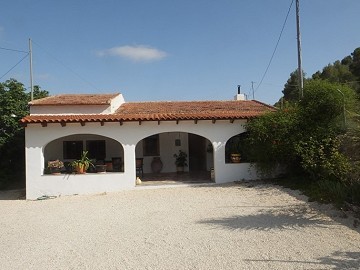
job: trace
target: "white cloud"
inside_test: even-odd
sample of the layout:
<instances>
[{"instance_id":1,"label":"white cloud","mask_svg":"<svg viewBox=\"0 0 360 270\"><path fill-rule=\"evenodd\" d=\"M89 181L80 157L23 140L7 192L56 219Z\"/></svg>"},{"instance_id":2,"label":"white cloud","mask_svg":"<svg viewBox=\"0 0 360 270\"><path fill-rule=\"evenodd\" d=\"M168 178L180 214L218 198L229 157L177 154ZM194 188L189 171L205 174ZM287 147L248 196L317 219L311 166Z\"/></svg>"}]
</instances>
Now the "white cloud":
<instances>
[{"instance_id":1,"label":"white cloud","mask_svg":"<svg viewBox=\"0 0 360 270\"><path fill-rule=\"evenodd\" d=\"M124 46L115 47L108 49L102 50L97 53L98 56L117 56L127 58L134 61L151 61L160 60L166 57L167 53L158 49L143 45L138 45L132 46L126 45Z\"/></svg>"}]
</instances>

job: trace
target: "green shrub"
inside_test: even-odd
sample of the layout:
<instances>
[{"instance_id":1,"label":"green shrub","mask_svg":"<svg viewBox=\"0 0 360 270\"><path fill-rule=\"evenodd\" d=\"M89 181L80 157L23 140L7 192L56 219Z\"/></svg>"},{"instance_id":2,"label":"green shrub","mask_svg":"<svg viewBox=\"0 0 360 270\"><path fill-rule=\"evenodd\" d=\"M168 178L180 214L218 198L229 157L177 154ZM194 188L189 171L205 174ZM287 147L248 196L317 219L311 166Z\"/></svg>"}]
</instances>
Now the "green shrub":
<instances>
[{"instance_id":1,"label":"green shrub","mask_svg":"<svg viewBox=\"0 0 360 270\"><path fill-rule=\"evenodd\" d=\"M344 93L346 102L349 103L353 98L353 90L340 85L318 80L312 80L307 82L304 88L304 97L300 102L285 109L263 115L253 120L248 122L246 127L249 134L247 142L247 147L251 160L255 161L260 171L267 173L280 165L283 168L291 175L300 175L309 177L314 181L323 179L343 181L348 173L350 166L348 160L339 150L339 144L338 135L342 133L343 99L339 89Z\"/></svg>"},{"instance_id":2,"label":"green shrub","mask_svg":"<svg viewBox=\"0 0 360 270\"><path fill-rule=\"evenodd\" d=\"M295 150L296 154L300 157L301 166L306 173L309 174L312 179L317 180L322 179L331 180L336 181L334 180L344 181L348 175L350 171L350 164L346 157L339 152L339 145L340 143L338 139L331 137L317 139L310 137L305 140L299 141L295 146Z\"/></svg>"},{"instance_id":3,"label":"green shrub","mask_svg":"<svg viewBox=\"0 0 360 270\"><path fill-rule=\"evenodd\" d=\"M329 202L333 202L336 206L340 207L345 203L343 202L348 201L349 193L349 187L344 184L344 183L337 181L323 180L321 180L317 183L321 191L323 197Z\"/></svg>"}]
</instances>

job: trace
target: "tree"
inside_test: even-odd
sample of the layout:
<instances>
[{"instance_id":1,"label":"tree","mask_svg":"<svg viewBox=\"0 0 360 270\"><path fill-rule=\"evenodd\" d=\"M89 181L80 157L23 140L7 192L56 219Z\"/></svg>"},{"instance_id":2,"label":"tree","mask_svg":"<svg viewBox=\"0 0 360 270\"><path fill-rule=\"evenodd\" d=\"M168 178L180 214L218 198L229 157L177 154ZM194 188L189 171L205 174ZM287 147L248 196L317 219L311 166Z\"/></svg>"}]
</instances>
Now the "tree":
<instances>
[{"instance_id":1,"label":"tree","mask_svg":"<svg viewBox=\"0 0 360 270\"><path fill-rule=\"evenodd\" d=\"M315 72L312 76L313 79L318 79L327 80L330 82L338 83L342 83L346 84L352 88L360 94L360 48L356 48L352 54L345 57L340 61L338 60L333 63L334 64L329 64L320 71Z\"/></svg>"},{"instance_id":2,"label":"tree","mask_svg":"<svg viewBox=\"0 0 360 270\"><path fill-rule=\"evenodd\" d=\"M360 80L360 46L358 49L357 47L351 55L352 57L352 61L349 66L350 70L352 73L357 79L358 80Z\"/></svg>"},{"instance_id":3,"label":"tree","mask_svg":"<svg viewBox=\"0 0 360 270\"><path fill-rule=\"evenodd\" d=\"M341 64L346 61L339 62L341 61L337 60L332 64L330 64L323 68L322 72L317 72L311 77L314 79L319 79L328 80L329 82L338 83L345 83L354 81L355 79L354 75L352 73L349 68L349 65L347 65Z\"/></svg>"},{"instance_id":4,"label":"tree","mask_svg":"<svg viewBox=\"0 0 360 270\"><path fill-rule=\"evenodd\" d=\"M19 124L20 119L29 113L28 107L28 103L30 100L30 93L26 93L26 89L23 84L14 79L10 79L3 83L0 83L0 187L5 185L14 179L18 179L24 175L24 129ZM39 98L48 96L48 92L44 90L41 90L39 86L34 86L34 98Z\"/></svg>"},{"instance_id":5,"label":"tree","mask_svg":"<svg viewBox=\"0 0 360 270\"><path fill-rule=\"evenodd\" d=\"M304 89L304 98L299 102L286 109L267 114L251 121L247 125L247 129L249 133L247 148L251 159L256 161L260 169L265 173L279 165L291 173L306 175L313 179L332 179L345 177L348 167L346 159L339 151L339 142L337 135L341 133L341 120L343 99L338 89L345 95L349 106L354 98L354 91L348 87L330 83L326 81L318 80L311 80L306 82Z\"/></svg>"},{"instance_id":6,"label":"tree","mask_svg":"<svg viewBox=\"0 0 360 270\"><path fill-rule=\"evenodd\" d=\"M296 70L290 74L290 78L287 81L282 92L286 101L297 101L299 98L299 94L298 71Z\"/></svg>"},{"instance_id":7,"label":"tree","mask_svg":"<svg viewBox=\"0 0 360 270\"><path fill-rule=\"evenodd\" d=\"M298 72L296 68L296 70L291 73L290 72L290 77L287 81L282 92L283 93L283 97L277 102L273 105L280 108L283 103L287 107L289 103L293 103L298 101L299 99L299 89ZM303 71L304 82L304 84L306 80L305 78L305 74Z\"/></svg>"}]
</instances>

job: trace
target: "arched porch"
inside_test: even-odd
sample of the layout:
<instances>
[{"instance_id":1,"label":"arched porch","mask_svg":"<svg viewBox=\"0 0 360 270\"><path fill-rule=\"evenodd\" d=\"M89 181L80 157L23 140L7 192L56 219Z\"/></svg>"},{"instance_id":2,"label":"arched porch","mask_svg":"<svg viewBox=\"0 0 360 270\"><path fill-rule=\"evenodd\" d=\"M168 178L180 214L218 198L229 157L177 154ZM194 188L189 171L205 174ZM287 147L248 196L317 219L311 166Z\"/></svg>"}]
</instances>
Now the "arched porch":
<instances>
[{"instance_id":1,"label":"arched porch","mask_svg":"<svg viewBox=\"0 0 360 270\"><path fill-rule=\"evenodd\" d=\"M120 143L113 139L105 136L93 134L74 134L55 139L49 142L43 149L44 173L49 173L47 166L49 162L56 160L63 162L65 166L61 170L62 173L72 173L71 163L75 160L80 159L83 151L87 151L87 156L91 161L91 165L86 172L91 173L95 173L100 172L100 167L102 172L124 172L124 148Z\"/></svg>"},{"instance_id":2,"label":"arched porch","mask_svg":"<svg viewBox=\"0 0 360 270\"><path fill-rule=\"evenodd\" d=\"M151 135L144 138L138 142L135 149L136 155L136 159L142 161L143 169L143 175L139 169L136 175L141 178L143 184L164 182L162 183L197 182L211 182L211 172L214 165L214 152L212 144L209 139L199 135L187 132L181 132L173 131L171 132L164 132ZM175 155L179 154L179 150L186 155L186 165L180 173L175 163Z\"/></svg>"}]
</instances>

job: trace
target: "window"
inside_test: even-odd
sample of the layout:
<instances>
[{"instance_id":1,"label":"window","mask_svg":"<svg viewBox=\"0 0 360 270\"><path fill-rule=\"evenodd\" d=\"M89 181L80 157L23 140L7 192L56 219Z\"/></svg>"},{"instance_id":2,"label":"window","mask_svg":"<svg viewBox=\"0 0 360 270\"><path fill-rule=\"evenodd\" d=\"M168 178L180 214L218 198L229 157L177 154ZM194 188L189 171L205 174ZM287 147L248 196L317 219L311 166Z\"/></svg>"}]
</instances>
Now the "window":
<instances>
[{"instance_id":1,"label":"window","mask_svg":"<svg viewBox=\"0 0 360 270\"><path fill-rule=\"evenodd\" d=\"M157 134L158 135L153 135L148 137L143 140L143 155L146 156L158 156L160 155L159 142L159 135Z\"/></svg>"},{"instance_id":2,"label":"window","mask_svg":"<svg viewBox=\"0 0 360 270\"><path fill-rule=\"evenodd\" d=\"M103 160L106 158L106 149L105 140L90 140L86 141L86 148L88 152L88 156L90 159Z\"/></svg>"},{"instance_id":3,"label":"window","mask_svg":"<svg viewBox=\"0 0 360 270\"><path fill-rule=\"evenodd\" d=\"M80 159L83 149L83 142L81 141L64 141L63 144L63 158L66 159Z\"/></svg>"}]
</instances>

